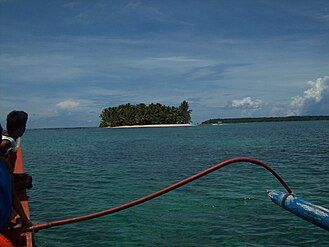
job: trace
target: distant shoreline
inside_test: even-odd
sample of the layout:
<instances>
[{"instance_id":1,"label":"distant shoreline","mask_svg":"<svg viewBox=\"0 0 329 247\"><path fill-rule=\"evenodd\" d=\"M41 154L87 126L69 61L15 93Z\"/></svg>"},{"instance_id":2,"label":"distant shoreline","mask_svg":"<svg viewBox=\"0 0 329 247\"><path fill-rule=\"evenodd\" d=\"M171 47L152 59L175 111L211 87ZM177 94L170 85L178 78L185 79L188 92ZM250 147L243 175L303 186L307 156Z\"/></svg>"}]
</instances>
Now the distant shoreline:
<instances>
[{"instance_id":1,"label":"distant shoreline","mask_svg":"<svg viewBox=\"0 0 329 247\"><path fill-rule=\"evenodd\" d=\"M248 118L224 118L212 119L205 121L200 124L205 125L214 125L223 124L242 123L263 122L275 122L296 121L314 121L325 120L329 120L329 116L289 116L285 117L268 117Z\"/></svg>"},{"instance_id":2,"label":"distant shoreline","mask_svg":"<svg viewBox=\"0 0 329 247\"><path fill-rule=\"evenodd\" d=\"M173 127L191 127L196 125L190 124L151 124L149 125L137 125L125 126L105 127L108 128L112 128L110 129L119 128L152 128Z\"/></svg>"}]
</instances>

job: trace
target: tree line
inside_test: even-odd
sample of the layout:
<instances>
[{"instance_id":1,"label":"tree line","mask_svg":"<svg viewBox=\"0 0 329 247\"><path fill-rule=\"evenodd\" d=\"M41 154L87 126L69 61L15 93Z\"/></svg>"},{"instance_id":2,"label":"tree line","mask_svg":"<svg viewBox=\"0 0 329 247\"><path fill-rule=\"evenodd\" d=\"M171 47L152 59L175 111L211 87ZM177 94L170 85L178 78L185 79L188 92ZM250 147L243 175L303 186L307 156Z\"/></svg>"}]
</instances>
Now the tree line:
<instances>
[{"instance_id":1,"label":"tree line","mask_svg":"<svg viewBox=\"0 0 329 247\"><path fill-rule=\"evenodd\" d=\"M221 118L216 119L212 119L202 122L202 124L208 124L229 123L239 123L260 122L272 122L293 121L310 121L325 120L329 120L329 116L288 116L284 117L267 117L247 118L225 118L221 119Z\"/></svg>"},{"instance_id":2,"label":"tree line","mask_svg":"<svg viewBox=\"0 0 329 247\"><path fill-rule=\"evenodd\" d=\"M169 106L163 105L159 103L152 103L148 105L142 103L135 105L129 103L113 107L110 107L103 109L100 115L100 123L99 127L108 127L136 125L163 124L185 124L190 123L191 120L189 106L188 102L184 100L179 107Z\"/></svg>"}]
</instances>

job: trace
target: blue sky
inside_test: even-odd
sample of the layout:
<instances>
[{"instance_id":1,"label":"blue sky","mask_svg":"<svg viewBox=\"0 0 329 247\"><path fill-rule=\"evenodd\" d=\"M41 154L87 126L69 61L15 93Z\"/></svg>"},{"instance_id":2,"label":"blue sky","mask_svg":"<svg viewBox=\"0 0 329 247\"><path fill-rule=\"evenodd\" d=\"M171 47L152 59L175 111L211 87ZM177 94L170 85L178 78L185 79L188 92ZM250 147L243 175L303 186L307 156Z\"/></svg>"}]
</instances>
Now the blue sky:
<instances>
[{"instance_id":1,"label":"blue sky","mask_svg":"<svg viewBox=\"0 0 329 247\"><path fill-rule=\"evenodd\" d=\"M301 115L329 115L329 1L191 1L26 1L0 0L0 119L3 126L8 112L14 109L24 110L29 113L28 127L56 127L97 126L102 108L128 103L132 104L157 102L178 106L182 100L188 100L192 111L192 120L197 123L211 118L228 117Z\"/></svg>"}]
</instances>

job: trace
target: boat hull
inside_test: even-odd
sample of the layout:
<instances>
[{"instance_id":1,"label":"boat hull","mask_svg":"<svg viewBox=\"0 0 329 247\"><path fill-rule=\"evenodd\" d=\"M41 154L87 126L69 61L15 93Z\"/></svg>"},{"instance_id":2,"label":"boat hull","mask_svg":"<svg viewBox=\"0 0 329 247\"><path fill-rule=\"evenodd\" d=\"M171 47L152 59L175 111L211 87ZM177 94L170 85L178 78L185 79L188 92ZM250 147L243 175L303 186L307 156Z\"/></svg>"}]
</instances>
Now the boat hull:
<instances>
[{"instance_id":1,"label":"boat hull","mask_svg":"<svg viewBox=\"0 0 329 247\"><path fill-rule=\"evenodd\" d=\"M0 246L3 247L34 247L34 244L33 235L31 232L21 233L21 228L17 228L13 227L15 228L5 230L5 232L0 235ZM28 198L26 191L26 188L21 188L20 190L16 190L16 195L17 195L19 199L23 209L28 218L30 218L30 212ZM20 147L16 148L17 152L17 156L14 170L14 174L23 174L24 172L24 166L22 150Z\"/></svg>"}]
</instances>

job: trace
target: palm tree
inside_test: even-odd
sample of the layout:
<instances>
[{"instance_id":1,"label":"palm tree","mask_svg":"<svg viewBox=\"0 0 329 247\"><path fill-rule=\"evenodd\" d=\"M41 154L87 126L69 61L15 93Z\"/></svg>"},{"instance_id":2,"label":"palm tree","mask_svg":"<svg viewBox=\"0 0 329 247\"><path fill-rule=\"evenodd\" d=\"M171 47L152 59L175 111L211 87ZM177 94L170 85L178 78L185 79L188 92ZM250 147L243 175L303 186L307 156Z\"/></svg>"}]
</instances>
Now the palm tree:
<instances>
[{"instance_id":1,"label":"palm tree","mask_svg":"<svg viewBox=\"0 0 329 247\"><path fill-rule=\"evenodd\" d=\"M129 103L115 107L110 107L103 109L99 117L101 119L99 127L103 127L112 126L110 127L125 125L135 125L158 124L166 124L185 123L189 123L191 118L190 115L191 111L189 108L188 102L184 100L178 108L173 106L168 106L157 103L156 104L152 103L147 106L143 103L136 105L132 105Z\"/></svg>"}]
</instances>

